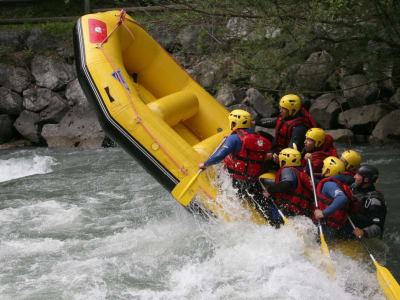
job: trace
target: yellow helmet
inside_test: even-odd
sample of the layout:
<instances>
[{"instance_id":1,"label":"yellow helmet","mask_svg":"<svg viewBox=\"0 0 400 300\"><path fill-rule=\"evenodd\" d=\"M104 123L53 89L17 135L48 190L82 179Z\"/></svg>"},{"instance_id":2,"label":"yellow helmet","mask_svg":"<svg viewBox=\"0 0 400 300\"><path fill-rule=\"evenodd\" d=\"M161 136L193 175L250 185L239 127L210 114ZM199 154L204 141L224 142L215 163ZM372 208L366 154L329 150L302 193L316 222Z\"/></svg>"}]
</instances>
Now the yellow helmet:
<instances>
[{"instance_id":1,"label":"yellow helmet","mask_svg":"<svg viewBox=\"0 0 400 300\"><path fill-rule=\"evenodd\" d=\"M361 161L361 157L359 153L357 151L353 150L347 150L343 152L340 159L344 162L346 170L352 171L356 171L360 165Z\"/></svg>"},{"instance_id":2,"label":"yellow helmet","mask_svg":"<svg viewBox=\"0 0 400 300\"><path fill-rule=\"evenodd\" d=\"M336 175L343 174L343 173L345 169L344 163L338 158L333 156L328 156L330 157L325 158L323 162L323 166L322 173L324 177L334 176ZM329 172L326 171L330 170L329 171Z\"/></svg>"},{"instance_id":3,"label":"yellow helmet","mask_svg":"<svg viewBox=\"0 0 400 300\"><path fill-rule=\"evenodd\" d=\"M242 128L250 128L251 126L251 114L248 112L244 110L236 109L238 110L233 110L230 114L228 118L229 120L229 125L231 130L234 130Z\"/></svg>"},{"instance_id":4,"label":"yellow helmet","mask_svg":"<svg viewBox=\"0 0 400 300\"><path fill-rule=\"evenodd\" d=\"M306 133L305 137L315 141L315 147L320 147L325 141L325 132L323 129L319 128L310 128Z\"/></svg>"},{"instance_id":5,"label":"yellow helmet","mask_svg":"<svg viewBox=\"0 0 400 300\"><path fill-rule=\"evenodd\" d=\"M280 103L279 105L284 108L288 109L289 113L289 116L293 116L300 110L301 106L301 102L300 98L296 95L292 94L289 94L284 96L280 99Z\"/></svg>"},{"instance_id":6,"label":"yellow helmet","mask_svg":"<svg viewBox=\"0 0 400 300\"><path fill-rule=\"evenodd\" d=\"M291 148L284 148L279 154L279 162L281 167L284 166L300 166L301 164L301 155L299 151Z\"/></svg>"}]
</instances>

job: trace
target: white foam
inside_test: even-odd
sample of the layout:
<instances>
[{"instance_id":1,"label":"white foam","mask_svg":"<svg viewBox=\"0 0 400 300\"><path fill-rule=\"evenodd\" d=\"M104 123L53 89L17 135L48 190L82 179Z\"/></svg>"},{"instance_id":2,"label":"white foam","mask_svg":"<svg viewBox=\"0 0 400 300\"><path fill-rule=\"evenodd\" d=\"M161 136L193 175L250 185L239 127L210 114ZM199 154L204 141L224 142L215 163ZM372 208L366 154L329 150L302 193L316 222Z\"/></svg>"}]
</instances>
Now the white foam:
<instances>
[{"instance_id":1,"label":"white foam","mask_svg":"<svg viewBox=\"0 0 400 300\"><path fill-rule=\"evenodd\" d=\"M0 160L0 182L8 181L14 179L20 178L36 174L43 174L47 173L52 172L52 167L58 163L55 158L48 156L43 156L35 155L31 157L16 158L12 158L5 160Z\"/></svg>"}]
</instances>

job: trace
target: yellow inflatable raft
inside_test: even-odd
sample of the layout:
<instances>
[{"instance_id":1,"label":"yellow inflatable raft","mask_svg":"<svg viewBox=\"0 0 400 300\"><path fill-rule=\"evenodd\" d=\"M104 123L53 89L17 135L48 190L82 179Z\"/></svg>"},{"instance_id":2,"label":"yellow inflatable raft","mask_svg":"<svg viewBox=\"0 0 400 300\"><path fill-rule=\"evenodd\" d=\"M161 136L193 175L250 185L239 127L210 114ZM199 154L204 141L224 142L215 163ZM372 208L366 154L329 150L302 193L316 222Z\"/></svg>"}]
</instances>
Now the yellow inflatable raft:
<instances>
[{"instance_id":1,"label":"yellow inflatable raft","mask_svg":"<svg viewBox=\"0 0 400 300\"><path fill-rule=\"evenodd\" d=\"M198 171L198 165L209 157L228 133L228 111L208 93L147 33L145 29L123 11L110 11L82 16L78 21L74 30L74 48L79 81L86 96L96 109L101 124L105 132L109 136L140 162L170 193L183 179L193 177ZM213 175L208 171L200 175L196 181L199 193L196 202L192 201L188 208L192 209L195 207L226 219L232 219L217 199L216 187L210 181ZM267 221L251 206L245 205L253 221L262 224Z\"/></svg>"}]
</instances>

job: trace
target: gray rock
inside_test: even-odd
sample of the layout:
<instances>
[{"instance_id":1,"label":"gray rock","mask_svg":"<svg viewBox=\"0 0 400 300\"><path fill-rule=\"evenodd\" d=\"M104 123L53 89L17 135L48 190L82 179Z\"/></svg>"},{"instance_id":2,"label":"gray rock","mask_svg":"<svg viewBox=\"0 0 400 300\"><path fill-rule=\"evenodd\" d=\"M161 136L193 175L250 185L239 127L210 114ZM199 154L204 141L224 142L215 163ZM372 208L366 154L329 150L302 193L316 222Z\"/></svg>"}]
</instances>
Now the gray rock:
<instances>
[{"instance_id":1,"label":"gray rock","mask_svg":"<svg viewBox=\"0 0 400 300\"><path fill-rule=\"evenodd\" d=\"M65 114L69 109L69 107L61 96L56 93L52 92L52 96L50 99L49 105L43 110L39 112L41 124L42 123L57 123L63 118Z\"/></svg>"},{"instance_id":2,"label":"gray rock","mask_svg":"<svg viewBox=\"0 0 400 300\"><path fill-rule=\"evenodd\" d=\"M65 96L68 101L73 105L88 106L89 104L85 95L79 83L78 79L76 79L67 84L65 91Z\"/></svg>"},{"instance_id":3,"label":"gray rock","mask_svg":"<svg viewBox=\"0 0 400 300\"><path fill-rule=\"evenodd\" d=\"M86 148L98 148L102 146L105 135L101 127L93 110L85 107L75 106L69 110L59 124L47 124L43 126L42 133L43 138L45 139L49 147L54 147L69 148L73 147Z\"/></svg>"},{"instance_id":4,"label":"gray rock","mask_svg":"<svg viewBox=\"0 0 400 300\"><path fill-rule=\"evenodd\" d=\"M55 49L56 47L56 43L55 39L48 35L43 33L42 29L39 27L33 27L26 41L26 46L31 49L35 50L35 52L41 52L48 49Z\"/></svg>"},{"instance_id":5,"label":"gray rock","mask_svg":"<svg viewBox=\"0 0 400 300\"><path fill-rule=\"evenodd\" d=\"M400 109L397 109L386 115L378 122L373 131L370 137L370 143L383 143L400 142Z\"/></svg>"},{"instance_id":6,"label":"gray rock","mask_svg":"<svg viewBox=\"0 0 400 300\"><path fill-rule=\"evenodd\" d=\"M266 101L266 99L258 90L254 88L251 88L246 91L246 97L243 101L242 103L248 106L251 106L257 113L263 117L270 117L277 112L277 110L272 103Z\"/></svg>"},{"instance_id":7,"label":"gray rock","mask_svg":"<svg viewBox=\"0 0 400 300\"><path fill-rule=\"evenodd\" d=\"M355 126L364 125L372 123L376 123L384 116L389 113L391 109L388 105L379 103L381 104L373 104L364 106L359 108L355 108L347 110L339 114L339 124L343 125L347 128L354 128Z\"/></svg>"},{"instance_id":8,"label":"gray rock","mask_svg":"<svg viewBox=\"0 0 400 300\"><path fill-rule=\"evenodd\" d=\"M334 130L327 130L326 133L332 136L335 142L350 144L354 139L354 135L352 131L348 129L338 129Z\"/></svg>"},{"instance_id":9,"label":"gray rock","mask_svg":"<svg viewBox=\"0 0 400 300\"><path fill-rule=\"evenodd\" d=\"M50 89L44 88L30 88L32 89L28 89L23 92L23 104L24 108L30 111L35 112L39 112L44 109L49 105L53 93Z\"/></svg>"},{"instance_id":10,"label":"gray rock","mask_svg":"<svg viewBox=\"0 0 400 300\"><path fill-rule=\"evenodd\" d=\"M193 72L193 74L195 78L199 83L203 87L207 88L211 87L221 80L223 76L223 71L222 71L220 66L214 62L209 60L203 60L198 64L193 67L194 74Z\"/></svg>"},{"instance_id":11,"label":"gray rock","mask_svg":"<svg viewBox=\"0 0 400 300\"><path fill-rule=\"evenodd\" d=\"M22 111L23 109L23 103L22 99L20 95L4 87L0 87L0 113L18 116Z\"/></svg>"},{"instance_id":12,"label":"gray rock","mask_svg":"<svg viewBox=\"0 0 400 300\"><path fill-rule=\"evenodd\" d=\"M390 97L389 103L393 105L398 108L400 108L400 89L399 87L391 98Z\"/></svg>"},{"instance_id":13,"label":"gray rock","mask_svg":"<svg viewBox=\"0 0 400 300\"><path fill-rule=\"evenodd\" d=\"M0 117L0 144L7 142L13 138L14 134L13 121L10 116L3 114L1 114Z\"/></svg>"},{"instance_id":14,"label":"gray rock","mask_svg":"<svg viewBox=\"0 0 400 300\"><path fill-rule=\"evenodd\" d=\"M0 68L0 73L2 73L5 75L0 75L0 81L3 81L3 86L20 93L25 89L31 84L31 76L29 72L25 69L21 67L18 67L2 65ZM4 76L4 79L1 78Z\"/></svg>"},{"instance_id":15,"label":"gray rock","mask_svg":"<svg viewBox=\"0 0 400 300\"><path fill-rule=\"evenodd\" d=\"M22 50L24 47L26 38L29 33L26 30L22 29L4 29L0 30L0 45L5 48L9 48L11 50Z\"/></svg>"},{"instance_id":16,"label":"gray rock","mask_svg":"<svg viewBox=\"0 0 400 300\"><path fill-rule=\"evenodd\" d=\"M328 52L324 51L319 51L311 54L305 63L301 65L299 69L296 73L295 78L296 84L303 89L313 90L317 92L323 90L326 84L326 81L333 72L335 67L333 58Z\"/></svg>"},{"instance_id":17,"label":"gray rock","mask_svg":"<svg viewBox=\"0 0 400 300\"><path fill-rule=\"evenodd\" d=\"M40 118L39 114L25 110L24 110L14 122L14 126L19 133L24 137L30 141L34 143L39 143L40 141L40 137L38 124L40 120Z\"/></svg>"},{"instance_id":18,"label":"gray rock","mask_svg":"<svg viewBox=\"0 0 400 300\"><path fill-rule=\"evenodd\" d=\"M234 104L237 103L234 92L234 88L232 85L228 84L224 84L218 91L216 97L217 101L226 107Z\"/></svg>"},{"instance_id":19,"label":"gray rock","mask_svg":"<svg viewBox=\"0 0 400 300\"><path fill-rule=\"evenodd\" d=\"M8 76L7 71L7 66L4 64L0 63L0 86L4 86L6 84Z\"/></svg>"},{"instance_id":20,"label":"gray rock","mask_svg":"<svg viewBox=\"0 0 400 300\"><path fill-rule=\"evenodd\" d=\"M341 108L341 104L345 101L341 96L334 94L324 94L316 99L311 106L309 111L317 125L322 128L327 129L334 128L337 124L337 118L342 109Z\"/></svg>"},{"instance_id":21,"label":"gray rock","mask_svg":"<svg viewBox=\"0 0 400 300\"><path fill-rule=\"evenodd\" d=\"M363 75L358 74L354 75L346 76L340 80L339 85L343 90L344 96L348 102L351 107L359 107L366 104L370 103L376 99L378 95L379 89L378 91L378 86L376 82L368 83L367 78Z\"/></svg>"},{"instance_id":22,"label":"gray rock","mask_svg":"<svg viewBox=\"0 0 400 300\"><path fill-rule=\"evenodd\" d=\"M179 42L185 50L191 52L195 50L201 29L201 27L197 25L190 25L183 28L183 29L177 36L177 38Z\"/></svg>"},{"instance_id":23,"label":"gray rock","mask_svg":"<svg viewBox=\"0 0 400 300\"><path fill-rule=\"evenodd\" d=\"M32 61L31 67L33 75L38 85L52 90L56 90L61 88L71 81L76 78L74 66L65 63L57 61L51 58L43 56L35 56Z\"/></svg>"},{"instance_id":24,"label":"gray rock","mask_svg":"<svg viewBox=\"0 0 400 300\"><path fill-rule=\"evenodd\" d=\"M24 98L23 102L25 109L34 112L38 112L40 116L40 123L58 123L65 114L68 111L69 107L64 99L57 93L50 90L46 88L37 88L33 89L25 90L23 94Z\"/></svg>"}]
</instances>

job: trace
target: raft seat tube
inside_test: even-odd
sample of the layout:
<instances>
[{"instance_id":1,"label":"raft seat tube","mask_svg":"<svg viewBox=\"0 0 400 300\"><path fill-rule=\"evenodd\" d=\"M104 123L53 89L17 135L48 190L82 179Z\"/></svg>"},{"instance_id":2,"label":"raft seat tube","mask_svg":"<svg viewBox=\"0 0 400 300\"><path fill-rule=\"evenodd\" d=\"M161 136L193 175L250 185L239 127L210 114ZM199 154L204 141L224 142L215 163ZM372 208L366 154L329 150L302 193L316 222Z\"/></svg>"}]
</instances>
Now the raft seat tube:
<instances>
[{"instance_id":1,"label":"raft seat tube","mask_svg":"<svg viewBox=\"0 0 400 300\"><path fill-rule=\"evenodd\" d=\"M199 104L198 99L196 95L190 92L186 91L180 91L161 98L148 104L149 109L162 118L166 123L172 127L177 125L180 122L189 119L197 114L199 110Z\"/></svg>"}]
</instances>

